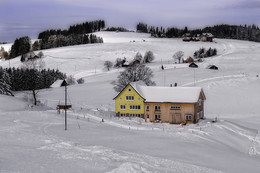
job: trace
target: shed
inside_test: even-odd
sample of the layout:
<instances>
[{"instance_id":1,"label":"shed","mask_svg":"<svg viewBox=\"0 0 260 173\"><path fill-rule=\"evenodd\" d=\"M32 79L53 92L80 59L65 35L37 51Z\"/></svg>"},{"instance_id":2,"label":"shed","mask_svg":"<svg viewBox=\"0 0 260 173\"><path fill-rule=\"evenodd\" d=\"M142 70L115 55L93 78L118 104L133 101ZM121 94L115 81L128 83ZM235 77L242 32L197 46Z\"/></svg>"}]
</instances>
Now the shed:
<instances>
[{"instance_id":1,"label":"shed","mask_svg":"<svg viewBox=\"0 0 260 173\"><path fill-rule=\"evenodd\" d=\"M218 67L214 65L210 65L206 68L214 70L218 70Z\"/></svg>"},{"instance_id":2,"label":"shed","mask_svg":"<svg viewBox=\"0 0 260 173\"><path fill-rule=\"evenodd\" d=\"M61 87L66 85L65 81L63 80L59 80L61 79L57 80L49 87L54 88L56 88Z\"/></svg>"},{"instance_id":3,"label":"shed","mask_svg":"<svg viewBox=\"0 0 260 173\"><path fill-rule=\"evenodd\" d=\"M191 41L191 37L190 33L185 33L183 36L183 41Z\"/></svg>"},{"instance_id":4,"label":"shed","mask_svg":"<svg viewBox=\"0 0 260 173\"><path fill-rule=\"evenodd\" d=\"M193 63L190 63L189 67L192 68L198 68L198 65L196 63L192 62Z\"/></svg>"},{"instance_id":5,"label":"shed","mask_svg":"<svg viewBox=\"0 0 260 173\"><path fill-rule=\"evenodd\" d=\"M188 57L185 61L184 59L184 63L193 63L194 61L195 60L191 57Z\"/></svg>"}]
</instances>

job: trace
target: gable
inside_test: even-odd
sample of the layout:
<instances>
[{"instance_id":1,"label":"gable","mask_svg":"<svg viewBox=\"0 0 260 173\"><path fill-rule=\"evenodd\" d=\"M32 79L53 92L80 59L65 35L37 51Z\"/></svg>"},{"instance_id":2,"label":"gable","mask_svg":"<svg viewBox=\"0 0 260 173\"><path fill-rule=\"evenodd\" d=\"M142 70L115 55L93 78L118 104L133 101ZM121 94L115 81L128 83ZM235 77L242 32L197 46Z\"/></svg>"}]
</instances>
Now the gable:
<instances>
[{"instance_id":1,"label":"gable","mask_svg":"<svg viewBox=\"0 0 260 173\"><path fill-rule=\"evenodd\" d=\"M134 95L137 95L143 99L144 99L134 87L129 84L119 93L118 94L113 100L115 100L120 97L128 95L132 95L130 94ZM132 91L129 91L130 90Z\"/></svg>"}]
</instances>

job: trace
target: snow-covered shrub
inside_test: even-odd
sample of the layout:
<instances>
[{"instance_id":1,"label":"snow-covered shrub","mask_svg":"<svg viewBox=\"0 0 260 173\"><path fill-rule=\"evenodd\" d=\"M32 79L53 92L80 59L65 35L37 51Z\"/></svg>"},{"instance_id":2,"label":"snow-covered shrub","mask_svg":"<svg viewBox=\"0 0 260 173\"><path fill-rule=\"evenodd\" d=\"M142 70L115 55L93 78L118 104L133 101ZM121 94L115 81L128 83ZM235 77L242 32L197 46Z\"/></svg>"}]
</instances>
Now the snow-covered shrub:
<instances>
[{"instance_id":1,"label":"snow-covered shrub","mask_svg":"<svg viewBox=\"0 0 260 173\"><path fill-rule=\"evenodd\" d=\"M83 78L81 78L77 80L78 85L79 84L83 84L85 82Z\"/></svg>"},{"instance_id":2,"label":"snow-covered shrub","mask_svg":"<svg viewBox=\"0 0 260 173\"><path fill-rule=\"evenodd\" d=\"M69 85L74 85L76 83L76 79L70 75L66 80L68 86Z\"/></svg>"}]
</instances>

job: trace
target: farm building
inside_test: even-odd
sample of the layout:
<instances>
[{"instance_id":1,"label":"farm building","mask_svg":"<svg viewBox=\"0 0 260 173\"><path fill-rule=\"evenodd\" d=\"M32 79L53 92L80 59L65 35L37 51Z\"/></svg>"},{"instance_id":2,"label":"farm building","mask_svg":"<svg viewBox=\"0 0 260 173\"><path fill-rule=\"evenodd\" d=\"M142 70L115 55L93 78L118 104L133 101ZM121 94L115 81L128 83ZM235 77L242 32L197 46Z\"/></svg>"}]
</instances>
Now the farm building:
<instances>
[{"instance_id":1,"label":"farm building","mask_svg":"<svg viewBox=\"0 0 260 173\"><path fill-rule=\"evenodd\" d=\"M206 68L214 70L218 70L218 67L214 65L210 65Z\"/></svg>"},{"instance_id":2,"label":"farm building","mask_svg":"<svg viewBox=\"0 0 260 173\"><path fill-rule=\"evenodd\" d=\"M137 116L143 118L147 121L155 122L160 121L160 122L177 123L197 123L200 119L204 118L204 102L206 98L203 91L201 87L165 87L147 86L142 83L138 82L132 82L125 87L114 99L116 103L116 114L119 116Z\"/></svg>"},{"instance_id":3,"label":"farm building","mask_svg":"<svg viewBox=\"0 0 260 173\"><path fill-rule=\"evenodd\" d=\"M194 61L195 60L191 57L188 57L185 61L184 59L184 63L193 63Z\"/></svg>"},{"instance_id":4,"label":"farm building","mask_svg":"<svg viewBox=\"0 0 260 173\"><path fill-rule=\"evenodd\" d=\"M61 87L66 85L66 82L63 80L57 79L59 80L57 80L49 87L52 88L56 88Z\"/></svg>"},{"instance_id":5,"label":"farm building","mask_svg":"<svg viewBox=\"0 0 260 173\"><path fill-rule=\"evenodd\" d=\"M198 68L198 65L195 63L193 62L189 64L189 67L192 68Z\"/></svg>"},{"instance_id":6,"label":"farm building","mask_svg":"<svg viewBox=\"0 0 260 173\"><path fill-rule=\"evenodd\" d=\"M183 36L183 41L191 41L192 38L190 33L185 33Z\"/></svg>"},{"instance_id":7,"label":"farm building","mask_svg":"<svg viewBox=\"0 0 260 173\"><path fill-rule=\"evenodd\" d=\"M211 42L213 41L213 37L215 37L210 33L202 33L200 36L200 40L206 42L206 41Z\"/></svg>"}]
</instances>

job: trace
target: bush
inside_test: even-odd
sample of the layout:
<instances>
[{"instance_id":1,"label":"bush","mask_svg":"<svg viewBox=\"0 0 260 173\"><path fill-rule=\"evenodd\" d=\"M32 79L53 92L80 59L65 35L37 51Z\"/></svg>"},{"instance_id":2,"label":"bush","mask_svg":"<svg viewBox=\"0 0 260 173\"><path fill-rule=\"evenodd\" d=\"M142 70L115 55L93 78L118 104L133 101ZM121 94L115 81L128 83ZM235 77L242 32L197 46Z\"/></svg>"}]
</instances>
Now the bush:
<instances>
[{"instance_id":1,"label":"bush","mask_svg":"<svg viewBox=\"0 0 260 173\"><path fill-rule=\"evenodd\" d=\"M70 75L67 79L67 81L66 79L67 85L74 85L76 83L76 79L74 78Z\"/></svg>"},{"instance_id":2,"label":"bush","mask_svg":"<svg viewBox=\"0 0 260 173\"><path fill-rule=\"evenodd\" d=\"M205 48L201 48L197 51L194 52L194 58L205 58L217 55L217 50L216 48L212 49L211 46L207 51Z\"/></svg>"},{"instance_id":3,"label":"bush","mask_svg":"<svg viewBox=\"0 0 260 173\"><path fill-rule=\"evenodd\" d=\"M113 63L110 61L105 61L104 64L105 68L109 71L113 66Z\"/></svg>"},{"instance_id":4,"label":"bush","mask_svg":"<svg viewBox=\"0 0 260 173\"><path fill-rule=\"evenodd\" d=\"M81 78L77 80L78 85L79 84L83 84L85 82L83 78Z\"/></svg>"}]
</instances>

